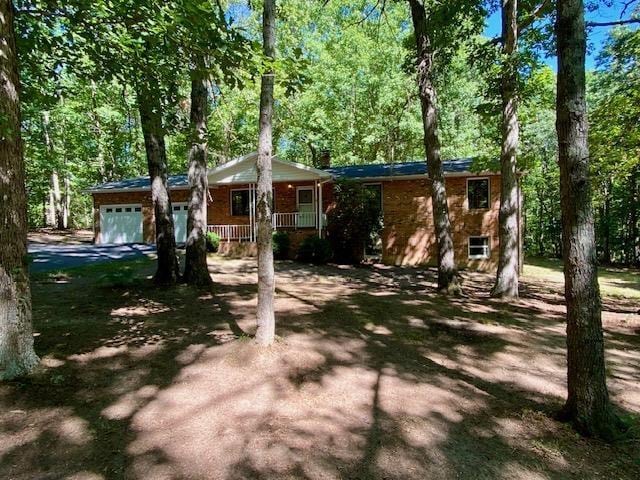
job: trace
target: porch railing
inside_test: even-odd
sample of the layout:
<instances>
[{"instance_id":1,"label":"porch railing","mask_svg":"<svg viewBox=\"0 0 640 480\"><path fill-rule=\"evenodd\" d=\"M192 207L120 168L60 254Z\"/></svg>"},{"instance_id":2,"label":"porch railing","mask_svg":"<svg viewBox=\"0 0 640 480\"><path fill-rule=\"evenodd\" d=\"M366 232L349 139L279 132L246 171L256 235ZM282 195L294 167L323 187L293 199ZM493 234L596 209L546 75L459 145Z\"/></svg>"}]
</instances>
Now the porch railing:
<instances>
[{"instance_id":1,"label":"porch railing","mask_svg":"<svg viewBox=\"0 0 640 480\"><path fill-rule=\"evenodd\" d=\"M284 228L315 228L317 225L317 217L315 212L288 212L284 213L274 213L272 218L273 229Z\"/></svg>"},{"instance_id":2,"label":"porch railing","mask_svg":"<svg viewBox=\"0 0 640 480\"><path fill-rule=\"evenodd\" d=\"M226 225L208 225L207 228L208 231L215 233L223 240L229 241L232 240L251 240L251 225L246 224L242 225Z\"/></svg>"},{"instance_id":3,"label":"porch railing","mask_svg":"<svg viewBox=\"0 0 640 480\"><path fill-rule=\"evenodd\" d=\"M317 218L315 212L288 212L284 213L274 213L272 217L273 230L281 229L296 228L317 228ZM207 225L207 231L216 233L222 241L249 241L255 238L255 232L252 232L252 225L248 224L220 224L218 225ZM326 227L326 215L322 213L322 225Z\"/></svg>"}]
</instances>

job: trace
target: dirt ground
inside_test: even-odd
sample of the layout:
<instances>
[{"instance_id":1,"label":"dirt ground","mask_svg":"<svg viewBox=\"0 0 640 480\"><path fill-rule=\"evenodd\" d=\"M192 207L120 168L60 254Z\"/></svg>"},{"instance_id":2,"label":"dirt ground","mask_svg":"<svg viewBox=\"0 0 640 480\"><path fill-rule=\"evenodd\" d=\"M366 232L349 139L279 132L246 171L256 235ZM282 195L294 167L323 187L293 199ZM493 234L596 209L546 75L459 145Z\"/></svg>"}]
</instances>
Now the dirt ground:
<instances>
[{"instance_id":1,"label":"dirt ground","mask_svg":"<svg viewBox=\"0 0 640 480\"><path fill-rule=\"evenodd\" d=\"M255 261L211 258L209 266L215 282L214 291L199 291L183 286L159 291L146 278L154 267L150 260L100 266L33 278L33 297L36 347L45 367L30 380L0 385L0 478L7 479L407 479L452 479L640 478L639 420L640 408L640 321L638 298L605 298L604 315L610 392L615 405L637 433L613 446L577 436L569 427L551 419L566 395L562 287L552 276L532 275L524 277L521 300L505 304L490 299L491 276L465 273L466 298L448 299L435 294L434 271L381 267L364 268L314 267L287 262L277 264L277 345L267 350L258 350L247 335L254 331ZM640 284L629 283L625 288L640 290Z\"/></svg>"},{"instance_id":2,"label":"dirt ground","mask_svg":"<svg viewBox=\"0 0 640 480\"><path fill-rule=\"evenodd\" d=\"M30 243L45 244L70 244L68 245L87 243L92 243L93 239L93 231L86 229L77 229L59 230L51 228L43 228L30 231L28 235L28 240Z\"/></svg>"}]
</instances>

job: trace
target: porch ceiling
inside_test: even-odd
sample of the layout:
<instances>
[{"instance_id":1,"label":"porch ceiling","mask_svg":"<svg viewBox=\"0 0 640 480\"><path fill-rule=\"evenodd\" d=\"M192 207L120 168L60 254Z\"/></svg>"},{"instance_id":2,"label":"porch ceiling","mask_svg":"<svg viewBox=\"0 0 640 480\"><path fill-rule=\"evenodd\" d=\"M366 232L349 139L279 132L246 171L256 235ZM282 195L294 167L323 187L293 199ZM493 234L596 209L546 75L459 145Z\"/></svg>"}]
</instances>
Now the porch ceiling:
<instances>
[{"instance_id":1,"label":"porch ceiling","mask_svg":"<svg viewBox=\"0 0 640 480\"><path fill-rule=\"evenodd\" d=\"M257 152L253 152L249 154L209 170L208 177L209 185L255 183L257 179L256 166ZM283 161L274 156L272 160L272 173L274 182L286 182L322 180L328 180L334 177L331 173L296 163Z\"/></svg>"}]
</instances>

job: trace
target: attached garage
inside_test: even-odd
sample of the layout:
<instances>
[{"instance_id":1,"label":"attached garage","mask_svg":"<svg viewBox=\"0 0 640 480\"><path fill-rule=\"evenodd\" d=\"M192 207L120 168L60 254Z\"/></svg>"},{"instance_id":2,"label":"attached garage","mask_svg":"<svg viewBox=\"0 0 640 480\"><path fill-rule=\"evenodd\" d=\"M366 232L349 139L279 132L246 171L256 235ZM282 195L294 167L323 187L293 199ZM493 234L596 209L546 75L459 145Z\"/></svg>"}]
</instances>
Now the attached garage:
<instances>
[{"instance_id":1,"label":"attached garage","mask_svg":"<svg viewBox=\"0 0 640 480\"><path fill-rule=\"evenodd\" d=\"M188 212L188 203L182 202L173 202L172 204L175 235L176 242L179 244L186 242L187 222Z\"/></svg>"},{"instance_id":2,"label":"attached garage","mask_svg":"<svg viewBox=\"0 0 640 480\"><path fill-rule=\"evenodd\" d=\"M116 244L139 243L143 243L143 225L142 204L119 204L117 205L102 205L100 208L100 230L101 234L100 243L107 244Z\"/></svg>"}]
</instances>

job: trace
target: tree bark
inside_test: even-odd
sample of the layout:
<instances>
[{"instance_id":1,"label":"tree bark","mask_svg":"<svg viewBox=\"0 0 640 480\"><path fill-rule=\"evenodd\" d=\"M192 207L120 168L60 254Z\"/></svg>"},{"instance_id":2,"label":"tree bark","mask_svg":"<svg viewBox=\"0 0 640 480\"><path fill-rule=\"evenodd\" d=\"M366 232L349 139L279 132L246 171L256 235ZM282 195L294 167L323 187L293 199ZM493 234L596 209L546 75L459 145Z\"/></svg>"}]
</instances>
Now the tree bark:
<instances>
[{"instance_id":1,"label":"tree bark","mask_svg":"<svg viewBox=\"0 0 640 480\"><path fill-rule=\"evenodd\" d=\"M107 179L104 150L103 145L103 133L100 118L98 111L97 92L97 86L95 81L91 80L91 89L92 111L91 115L93 120L97 147L96 161L97 163L101 182L106 183Z\"/></svg>"},{"instance_id":2,"label":"tree bark","mask_svg":"<svg viewBox=\"0 0 640 480\"><path fill-rule=\"evenodd\" d=\"M428 172L431 183L431 194L438 252L438 289L446 293L457 294L461 293L461 289L454 257L454 249L448 210L447 196L440 154L440 143L438 129L438 118L436 90L432 80L432 72L434 55L427 29L427 23L425 8L418 0L409 0L415 33L417 56L416 62L417 70L417 80L421 104L424 135L424 142Z\"/></svg>"},{"instance_id":3,"label":"tree bark","mask_svg":"<svg viewBox=\"0 0 640 480\"><path fill-rule=\"evenodd\" d=\"M585 96L585 57L586 43L583 0L559 0L557 4L557 49L558 59L556 128L558 137L562 211L563 219L563 249L566 305L567 311L567 351L568 397L560 417L572 422L575 428L583 434L611 439L615 436L620 425L611 408L606 382L603 335L601 319L601 303L597 275L594 221L589 173L589 154L587 140L588 125Z\"/></svg>"},{"instance_id":4,"label":"tree bark","mask_svg":"<svg viewBox=\"0 0 640 480\"><path fill-rule=\"evenodd\" d=\"M275 285L272 241L272 225L271 216L272 194L272 129L274 77L274 69L270 64L262 76L261 85L258 150L258 157L256 166L257 174L257 198L256 211L258 266L258 294L256 342L264 346L272 344L275 336L274 299ZM275 58L275 22L276 4L275 0L265 0L263 12L263 49L265 57L270 60Z\"/></svg>"},{"instance_id":5,"label":"tree bark","mask_svg":"<svg viewBox=\"0 0 640 480\"><path fill-rule=\"evenodd\" d=\"M638 183L638 177L640 174L640 166L636 165L632 170L629 177L629 193L630 197L629 220L630 227L629 238L629 243L630 257L629 261L630 265L637 266L640 264L640 242L638 224L638 206L640 203L640 187Z\"/></svg>"},{"instance_id":6,"label":"tree bark","mask_svg":"<svg viewBox=\"0 0 640 480\"><path fill-rule=\"evenodd\" d=\"M27 207L23 150L21 134L21 116L19 98L20 88L14 30L14 14L13 5L10 0L0 0L0 48L0 199L0 283L0 380L6 380L29 374L37 365L39 360L34 351L31 318L31 297L28 270L27 247Z\"/></svg>"},{"instance_id":7,"label":"tree bark","mask_svg":"<svg viewBox=\"0 0 640 480\"><path fill-rule=\"evenodd\" d=\"M611 264L612 259L611 252L611 225L610 218L611 196L611 191L612 183L610 178L608 178L605 183L604 200L601 217L602 227L603 251L603 256L602 261L606 264Z\"/></svg>"},{"instance_id":8,"label":"tree bark","mask_svg":"<svg viewBox=\"0 0 640 480\"><path fill-rule=\"evenodd\" d=\"M48 111L43 111L43 130L45 145L49 161L53 166L50 177L51 198L51 202L53 225L57 227L57 229L62 230L66 228L65 223L65 217L63 208L62 197L58 172L55 166L56 162L55 155L55 149L51 137L49 128L50 126L50 115Z\"/></svg>"},{"instance_id":9,"label":"tree bark","mask_svg":"<svg viewBox=\"0 0 640 480\"><path fill-rule=\"evenodd\" d=\"M146 78L138 85L137 96L151 186L152 199L155 221L155 235L157 254L157 269L153 279L155 283L161 285L171 285L176 283L179 277L179 266L176 251L176 246L172 208L167 182L167 164L164 131L162 123L162 108L158 92L154 92L152 86L158 84L156 79Z\"/></svg>"},{"instance_id":10,"label":"tree bark","mask_svg":"<svg viewBox=\"0 0 640 480\"><path fill-rule=\"evenodd\" d=\"M499 240L500 244L498 268L495 284L491 292L491 296L505 299L518 298L519 266L518 195L517 162L516 158L519 135L519 127L517 115L517 40L518 36L517 25L517 0L502 0L502 36L504 40L502 74L501 78L502 116L501 179L501 197L499 215Z\"/></svg>"},{"instance_id":11,"label":"tree bark","mask_svg":"<svg viewBox=\"0 0 640 480\"><path fill-rule=\"evenodd\" d=\"M200 286L210 286L212 282L208 269L206 244L208 180L207 173L207 121L208 83L202 62L198 62L191 75L191 95L189 169L188 173L190 189L189 210L188 209L185 267L183 280L189 284Z\"/></svg>"}]
</instances>

